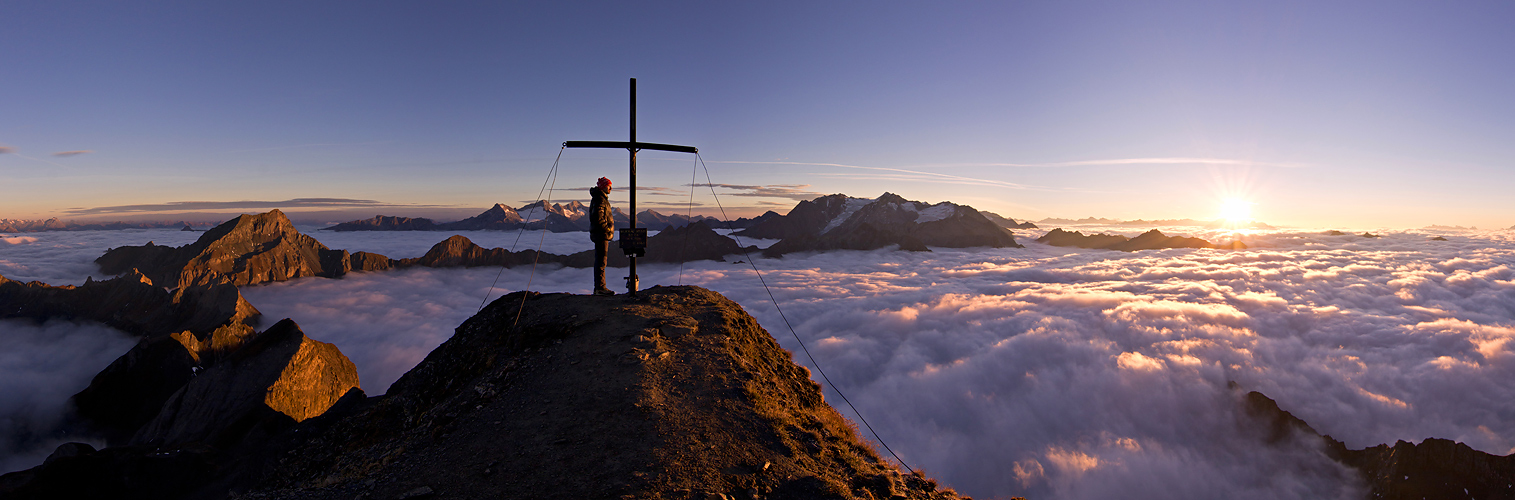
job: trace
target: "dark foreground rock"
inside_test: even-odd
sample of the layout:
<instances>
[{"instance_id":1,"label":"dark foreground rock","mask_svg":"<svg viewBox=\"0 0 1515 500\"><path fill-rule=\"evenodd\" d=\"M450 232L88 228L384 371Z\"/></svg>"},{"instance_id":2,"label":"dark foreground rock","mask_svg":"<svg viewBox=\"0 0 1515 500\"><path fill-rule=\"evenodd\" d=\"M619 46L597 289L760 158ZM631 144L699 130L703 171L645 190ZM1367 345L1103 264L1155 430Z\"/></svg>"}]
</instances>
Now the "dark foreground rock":
<instances>
[{"instance_id":1,"label":"dark foreground rock","mask_svg":"<svg viewBox=\"0 0 1515 500\"><path fill-rule=\"evenodd\" d=\"M1369 491L1365 498L1394 500L1445 499L1515 499L1515 455L1499 456L1475 450L1464 444L1445 439L1427 438L1418 445L1401 440L1392 445L1383 444L1359 450L1348 449L1345 444L1327 435L1321 435L1305 422L1279 407L1275 401L1257 391L1246 393L1242 402L1247 414L1254 418L1265 431L1269 444L1296 439L1315 440L1328 457L1355 470Z\"/></svg>"},{"instance_id":2,"label":"dark foreground rock","mask_svg":"<svg viewBox=\"0 0 1515 500\"><path fill-rule=\"evenodd\" d=\"M1118 235L1100 234L1092 234L1086 235L1078 231L1065 231L1057 227L1035 241L1053 246L1116 250L1130 252L1144 250L1182 248L1212 248L1247 249L1246 245L1238 240L1218 246L1202 238L1192 237L1168 236L1155 229L1146 232L1133 238Z\"/></svg>"},{"instance_id":3,"label":"dark foreground rock","mask_svg":"<svg viewBox=\"0 0 1515 500\"><path fill-rule=\"evenodd\" d=\"M283 427L259 421L236 439L213 439L188 445L136 445L92 451L76 447L40 467L0 477L0 495L9 498L56 498L83 493L103 498L287 498L291 499L526 498L957 498L920 474L903 474L882 460L824 400L819 387L737 303L698 287L653 287L637 295L608 297L518 292L494 301L392 386L386 396L362 399L350 392L323 415ZM239 383L207 372L200 376L210 385L233 387Z\"/></svg>"},{"instance_id":4,"label":"dark foreground rock","mask_svg":"<svg viewBox=\"0 0 1515 500\"><path fill-rule=\"evenodd\" d=\"M0 318L27 318L41 322L51 318L96 321L142 338L138 344L95 376L89 386L72 398L77 417L89 433L99 434L111 442L123 442L155 415L172 394L194 377L194 369L212 365L255 333L253 326L261 313L242 297L235 286L222 283L192 285L169 291L134 270L107 281L90 281L81 286L50 286L36 282L26 284L0 278Z\"/></svg>"}]
</instances>

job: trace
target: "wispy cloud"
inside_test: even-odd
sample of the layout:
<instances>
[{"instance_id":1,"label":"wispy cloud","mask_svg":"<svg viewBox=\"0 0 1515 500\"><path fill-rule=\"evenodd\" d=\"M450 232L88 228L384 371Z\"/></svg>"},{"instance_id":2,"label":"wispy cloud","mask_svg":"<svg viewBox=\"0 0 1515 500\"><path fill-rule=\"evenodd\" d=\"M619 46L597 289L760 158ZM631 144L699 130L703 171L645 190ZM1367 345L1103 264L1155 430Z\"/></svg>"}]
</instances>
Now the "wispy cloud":
<instances>
[{"instance_id":1,"label":"wispy cloud","mask_svg":"<svg viewBox=\"0 0 1515 500\"><path fill-rule=\"evenodd\" d=\"M1308 167L1308 164L1299 163L1269 162L1250 160L1219 158L1174 157L1152 157L1146 158L1105 159L1041 163L1002 163L996 162L939 164L927 165L933 167L1013 167L1036 168L1052 168L1090 166L1151 165L1200 165L1299 168Z\"/></svg>"},{"instance_id":2,"label":"wispy cloud","mask_svg":"<svg viewBox=\"0 0 1515 500\"><path fill-rule=\"evenodd\" d=\"M340 143L317 143L281 146L247 149L226 151L229 153L237 153L284 150L324 147L347 146L353 146L376 145L385 144L384 140L379 142Z\"/></svg>"},{"instance_id":3,"label":"wispy cloud","mask_svg":"<svg viewBox=\"0 0 1515 500\"><path fill-rule=\"evenodd\" d=\"M725 196L783 198L798 200L810 200L826 194L805 189L811 186L807 184L795 185L746 185L695 183L693 187L714 187L739 191L735 193L727 193Z\"/></svg>"},{"instance_id":4,"label":"wispy cloud","mask_svg":"<svg viewBox=\"0 0 1515 500\"><path fill-rule=\"evenodd\" d=\"M906 175L892 177L896 180L908 180L916 182L980 185L992 185L1016 189L1039 190L1054 190L1054 188L1021 184L995 180L970 177L934 172L927 172L897 168L864 166L830 163L775 161L713 161L708 163L779 165L824 166L842 168L889 172ZM871 175L867 178L881 178L876 175ZM848 176L834 174L830 176L844 177ZM821 173L816 173L812 175L828 175Z\"/></svg>"},{"instance_id":5,"label":"wispy cloud","mask_svg":"<svg viewBox=\"0 0 1515 500\"><path fill-rule=\"evenodd\" d=\"M880 167L818 162L710 160L709 163L814 166L887 172L888 174L811 173L816 176L853 179L882 179L900 181L968 185L989 185L1015 189L1041 191L1087 191L1082 190L1023 184L997 180L904 168ZM936 164L914 166L910 168L930 169L988 167L1045 168L1063 168L1087 166L1168 165L1196 165L1301 168L1309 165L1297 163L1285 163L1219 158L1163 157L1106 159L1043 163L1019 163L997 162Z\"/></svg>"},{"instance_id":6,"label":"wispy cloud","mask_svg":"<svg viewBox=\"0 0 1515 500\"><path fill-rule=\"evenodd\" d=\"M186 201L155 204L127 205L68 209L63 212L72 215L96 215L107 214L228 210L310 208L343 209L358 208L387 208L392 207L415 208L426 208L447 207L448 205L398 204L369 200L334 198L298 198L281 201L259 201L255 200L233 201Z\"/></svg>"},{"instance_id":7,"label":"wispy cloud","mask_svg":"<svg viewBox=\"0 0 1515 500\"><path fill-rule=\"evenodd\" d=\"M92 150L75 150L71 151L54 152L51 156L60 157L67 157L90 153L95 152Z\"/></svg>"},{"instance_id":8,"label":"wispy cloud","mask_svg":"<svg viewBox=\"0 0 1515 500\"><path fill-rule=\"evenodd\" d=\"M0 146L0 154L14 153L14 149L13 147L5 146Z\"/></svg>"}]
</instances>

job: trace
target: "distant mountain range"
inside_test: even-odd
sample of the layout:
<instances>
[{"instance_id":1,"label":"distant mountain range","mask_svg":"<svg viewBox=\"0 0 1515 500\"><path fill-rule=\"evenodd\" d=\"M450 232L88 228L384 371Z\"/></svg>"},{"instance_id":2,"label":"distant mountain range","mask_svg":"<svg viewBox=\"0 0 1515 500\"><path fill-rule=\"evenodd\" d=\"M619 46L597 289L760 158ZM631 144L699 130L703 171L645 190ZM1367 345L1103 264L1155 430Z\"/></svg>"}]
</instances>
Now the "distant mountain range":
<instances>
[{"instance_id":1,"label":"distant mountain range","mask_svg":"<svg viewBox=\"0 0 1515 500\"><path fill-rule=\"evenodd\" d=\"M331 231L439 231L545 229L554 232L588 231L590 227L587 205L577 201L562 204L539 201L516 209L503 204L497 204L476 216L450 223L436 223L429 219L377 215L373 218L351 221L324 228ZM663 230L705 220L719 222L714 218L698 215L692 217L676 214L666 215L650 209L637 214L637 225L652 230ZM618 227L629 226L629 219L623 211L613 208L612 215Z\"/></svg>"},{"instance_id":2,"label":"distant mountain range","mask_svg":"<svg viewBox=\"0 0 1515 500\"><path fill-rule=\"evenodd\" d=\"M167 221L111 222L86 222L62 221L56 218L51 218L43 220L32 220L0 219L0 232L18 233L23 232L107 230L136 229L175 228L207 228L213 226L217 223L209 222Z\"/></svg>"},{"instance_id":3,"label":"distant mountain range","mask_svg":"<svg viewBox=\"0 0 1515 500\"><path fill-rule=\"evenodd\" d=\"M1073 225L1135 226L1142 227L1169 226L1190 226L1216 228L1234 227L1232 223L1222 220L1173 219L1157 220L1121 220L1089 217L1082 219L1050 218L1043 219L1035 222L1043 226ZM1239 227L1253 229L1274 229L1270 225L1253 221Z\"/></svg>"},{"instance_id":4,"label":"distant mountain range","mask_svg":"<svg viewBox=\"0 0 1515 500\"><path fill-rule=\"evenodd\" d=\"M928 246L956 248L975 247L1020 247L1010 232L971 207L947 202L932 204L907 200L893 193L885 193L876 199L852 198L840 193L800 202L787 215L767 218L735 234L739 236L781 240L763 251L766 256L779 256L790 252L846 249L855 250L870 250L895 245L904 250L927 251Z\"/></svg>"},{"instance_id":5,"label":"distant mountain range","mask_svg":"<svg viewBox=\"0 0 1515 500\"><path fill-rule=\"evenodd\" d=\"M1101 234L1092 234L1086 235L1078 231L1066 231L1057 227L1035 241L1053 246L1116 250L1129 252L1141 250L1183 248L1208 248L1247 249L1246 245L1239 241L1216 245L1206 240L1195 237L1167 236L1154 228L1134 238L1117 235Z\"/></svg>"},{"instance_id":6,"label":"distant mountain range","mask_svg":"<svg viewBox=\"0 0 1515 500\"><path fill-rule=\"evenodd\" d=\"M518 208L497 204L477 216L450 223L437 223L429 219L378 215L372 218L346 222L321 229L332 231L439 231L545 229L554 232L589 231L588 207L577 201L561 204L548 204L540 201ZM701 215L662 214L651 209L637 214L637 226L657 230L681 227L703 220L714 229L745 229L767 224L764 229L742 235L754 238L777 239L799 235L818 236L827 225L811 227L810 219L825 216L827 223L835 222L837 227L846 221L835 217L852 214L845 205L845 200L852 199L856 210L872 200L837 194L801 202L795 207L802 212L797 215L792 209L788 216L769 211L757 217L725 221ZM879 199L903 211L898 217L874 215L872 224L878 224L885 217L893 221L923 224L951 218L950 207L963 207L947 202L931 205L906 200L887 193ZM964 207L1001 228L1029 229L1038 227L1031 222L1020 222L991 213ZM630 221L623 211L613 207L612 212L618 228L628 226ZM913 217L903 215L933 208L937 211ZM783 223L772 222L787 217L794 217ZM870 246L861 241L849 246ZM901 240L913 248L917 245ZM890 195L898 200L885 200ZM931 227L946 227L943 223ZM949 242L942 246L957 246Z\"/></svg>"}]
</instances>

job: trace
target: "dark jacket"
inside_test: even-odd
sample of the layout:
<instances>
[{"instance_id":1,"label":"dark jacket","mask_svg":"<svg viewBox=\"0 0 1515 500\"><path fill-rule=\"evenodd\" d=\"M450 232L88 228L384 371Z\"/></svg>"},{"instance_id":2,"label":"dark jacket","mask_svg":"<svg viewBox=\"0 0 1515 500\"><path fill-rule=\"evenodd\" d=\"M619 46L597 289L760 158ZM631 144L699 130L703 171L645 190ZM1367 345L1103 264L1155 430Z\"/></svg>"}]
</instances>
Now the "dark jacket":
<instances>
[{"instance_id":1,"label":"dark jacket","mask_svg":"<svg viewBox=\"0 0 1515 500\"><path fill-rule=\"evenodd\" d=\"M597 187L590 187L592 197L589 214L591 225L590 224L591 240L596 241L612 240L614 235L614 222L610 205L608 199L608 194Z\"/></svg>"}]
</instances>

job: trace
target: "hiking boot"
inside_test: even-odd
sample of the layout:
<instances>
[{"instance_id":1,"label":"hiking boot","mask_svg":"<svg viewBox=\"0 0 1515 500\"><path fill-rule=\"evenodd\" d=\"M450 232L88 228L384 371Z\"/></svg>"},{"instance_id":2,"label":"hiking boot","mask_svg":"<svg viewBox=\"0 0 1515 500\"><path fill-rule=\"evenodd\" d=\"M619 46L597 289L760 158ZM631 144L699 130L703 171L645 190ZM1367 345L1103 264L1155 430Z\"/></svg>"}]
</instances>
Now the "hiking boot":
<instances>
[{"instance_id":1,"label":"hiking boot","mask_svg":"<svg viewBox=\"0 0 1515 500\"><path fill-rule=\"evenodd\" d=\"M596 288L593 293L596 295L607 296L612 296L616 293L607 288Z\"/></svg>"}]
</instances>

